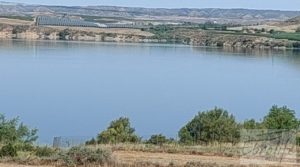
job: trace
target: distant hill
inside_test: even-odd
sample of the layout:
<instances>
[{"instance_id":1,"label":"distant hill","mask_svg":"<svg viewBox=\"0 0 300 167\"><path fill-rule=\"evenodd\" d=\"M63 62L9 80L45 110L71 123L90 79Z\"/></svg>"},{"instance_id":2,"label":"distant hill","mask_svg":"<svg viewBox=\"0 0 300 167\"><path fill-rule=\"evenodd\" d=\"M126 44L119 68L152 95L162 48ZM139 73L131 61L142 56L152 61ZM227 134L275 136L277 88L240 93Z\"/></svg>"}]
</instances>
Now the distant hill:
<instances>
[{"instance_id":1,"label":"distant hill","mask_svg":"<svg viewBox=\"0 0 300 167\"><path fill-rule=\"evenodd\" d=\"M295 24L300 24L300 16L299 16L286 20L286 23Z\"/></svg>"},{"instance_id":2,"label":"distant hill","mask_svg":"<svg viewBox=\"0 0 300 167\"><path fill-rule=\"evenodd\" d=\"M173 17L173 19L177 17L181 18L183 17L190 18L213 19L238 20L250 20L254 21L263 20L269 20L282 21L293 18L300 15L300 11L290 11L268 10L237 9L212 9L214 8L206 9L189 9L185 8L179 9L150 8L119 7L109 6L88 6L84 7L78 6L71 7L65 6L56 6L34 5L28 5L24 4L12 3L0 2L0 15L22 15L55 14L83 15L110 17L140 18L152 18L167 19Z\"/></svg>"}]
</instances>

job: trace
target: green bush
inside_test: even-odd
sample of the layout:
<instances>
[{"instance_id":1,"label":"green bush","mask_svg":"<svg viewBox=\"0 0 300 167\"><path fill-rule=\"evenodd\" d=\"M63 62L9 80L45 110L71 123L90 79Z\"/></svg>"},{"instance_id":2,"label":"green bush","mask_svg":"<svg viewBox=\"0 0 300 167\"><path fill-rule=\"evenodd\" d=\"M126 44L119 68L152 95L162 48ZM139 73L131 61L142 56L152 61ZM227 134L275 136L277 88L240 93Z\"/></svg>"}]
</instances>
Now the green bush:
<instances>
[{"instance_id":1,"label":"green bush","mask_svg":"<svg viewBox=\"0 0 300 167\"><path fill-rule=\"evenodd\" d=\"M0 153L0 157L16 157L17 155L17 150L15 146L12 144L10 143L6 145L1 148Z\"/></svg>"},{"instance_id":2,"label":"green bush","mask_svg":"<svg viewBox=\"0 0 300 167\"><path fill-rule=\"evenodd\" d=\"M35 155L39 157L49 157L53 156L56 152L55 150L49 147L45 146L46 147L36 147L35 150Z\"/></svg>"},{"instance_id":3,"label":"green bush","mask_svg":"<svg viewBox=\"0 0 300 167\"><path fill-rule=\"evenodd\" d=\"M270 36L276 39L285 39L297 41L300 41L300 34L299 32L293 33L283 32L279 32L281 33L275 33Z\"/></svg>"},{"instance_id":4,"label":"green bush","mask_svg":"<svg viewBox=\"0 0 300 167\"><path fill-rule=\"evenodd\" d=\"M231 142L233 143L239 140L239 128L234 116L230 114L225 110L218 108L205 112L201 112L197 115L179 131L180 142L186 144L190 144L192 143L197 144L206 143L206 144L214 142Z\"/></svg>"},{"instance_id":5,"label":"green bush","mask_svg":"<svg viewBox=\"0 0 300 167\"><path fill-rule=\"evenodd\" d=\"M273 30L272 28L269 32L270 34L274 34L275 32L274 28Z\"/></svg>"},{"instance_id":6,"label":"green bush","mask_svg":"<svg viewBox=\"0 0 300 167\"><path fill-rule=\"evenodd\" d=\"M161 134L157 134L159 135L152 135L148 141L145 143L157 145L162 145L169 142L169 138L168 140L167 137Z\"/></svg>"},{"instance_id":7,"label":"green bush","mask_svg":"<svg viewBox=\"0 0 300 167\"><path fill-rule=\"evenodd\" d=\"M31 16L15 16L1 15L0 18L16 19L21 20L30 21L34 21L34 18Z\"/></svg>"},{"instance_id":8,"label":"green bush","mask_svg":"<svg viewBox=\"0 0 300 167\"><path fill-rule=\"evenodd\" d=\"M65 29L62 31L60 31L58 35L60 40L67 40L67 36L69 36L71 34L69 29Z\"/></svg>"},{"instance_id":9,"label":"green bush","mask_svg":"<svg viewBox=\"0 0 300 167\"><path fill-rule=\"evenodd\" d=\"M25 143L19 142L15 144L16 148L18 151L33 152L35 151L35 146L30 143Z\"/></svg>"},{"instance_id":10,"label":"green bush","mask_svg":"<svg viewBox=\"0 0 300 167\"><path fill-rule=\"evenodd\" d=\"M97 144L97 140L96 142L95 138L90 139L92 140L86 141L85 145L96 145Z\"/></svg>"},{"instance_id":11,"label":"green bush","mask_svg":"<svg viewBox=\"0 0 300 167\"><path fill-rule=\"evenodd\" d=\"M127 118L122 117L112 122L111 122L109 127L104 131L99 134L97 140L98 138L98 143L104 144L121 143L135 143L140 141L140 139L135 133L135 129L131 127L130 122L131 121Z\"/></svg>"},{"instance_id":12,"label":"green bush","mask_svg":"<svg viewBox=\"0 0 300 167\"><path fill-rule=\"evenodd\" d=\"M299 147L300 145L300 136L297 136L296 141L296 143Z\"/></svg>"}]
</instances>

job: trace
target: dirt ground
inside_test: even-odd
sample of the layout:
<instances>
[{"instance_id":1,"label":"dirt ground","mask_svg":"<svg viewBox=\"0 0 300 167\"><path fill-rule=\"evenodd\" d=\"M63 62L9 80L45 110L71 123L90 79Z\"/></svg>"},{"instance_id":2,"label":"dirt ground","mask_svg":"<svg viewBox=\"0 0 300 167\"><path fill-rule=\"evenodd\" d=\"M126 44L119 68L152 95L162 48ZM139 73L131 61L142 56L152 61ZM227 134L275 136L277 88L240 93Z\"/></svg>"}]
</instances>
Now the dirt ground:
<instances>
[{"instance_id":1,"label":"dirt ground","mask_svg":"<svg viewBox=\"0 0 300 167\"><path fill-rule=\"evenodd\" d=\"M176 154L164 153L154 153L127 151L118 151L115 155L120 162L125 162L131 164L135 162L149 162L156 163L167 166L171 163L181 166L184 166L186 163L191 162L200 162L203 164L216 164L220 166L230 166L249 165L245 162L243 163L240 158L224 157L213 156L193 155ZM262 167L266 167L279 165L280 166L278 163L274 163L258 160L254 160L249 162L251 163L249 164L254 164ZM298 166L296 165L298 164L290 164L284 163L280 165L286 167ZM261 164L266 164L264 165L259 165Z\"/></svg>"},{"instance_id":2,"label":"dirt ground","mask_svg":"<svg viewBox=\"0 0 300 167\"><path fill-rule=\"evenodd\" d=\"M117 160L123 163L129 164L133 164L139 162L149 162L162 165L162 166L166 166L170 164L171 163L175 164L179 166L183 166L188 162L200 162L204 164L208 163L215 164L222 166L237 166L241 164L240 160L239 158L223 157L212 156L194 155L175 154L165 153L149 153L145 152L127 151L117 151L113 153L113 155L116 159ZM31 166L12 164L1 164L0 162L0 167L39 167L37 166ZM293 167L298 165L287 164L283 164L280 166L289 167ZM272 166L272 165L268 164L270 165L258 165L262 167L267 167ZM42 166L45 167L54 167L52 166ZM277 164L273 164L274 167ZM261 161L255 161L257 162L255 163L259 162Z\"/></svg>"},{"instance_id":3,"label":"dirt ground","mask_svg":"<svg viewBox=\"0 0 300 167\"><path fill-rule=\"evenodd\" d=\"M139 162L149 162L161 164L166 166L170 164L171 163L182 166L188 162L194 162L211 163L215 163L225 165L235 164L239 164L239 159L235 158L217 157L208 156L192 155L175 154L163 153L157 153L137 152L119 151L114 155L122 162L130 163Z\"/></svg>"}]
</instances>

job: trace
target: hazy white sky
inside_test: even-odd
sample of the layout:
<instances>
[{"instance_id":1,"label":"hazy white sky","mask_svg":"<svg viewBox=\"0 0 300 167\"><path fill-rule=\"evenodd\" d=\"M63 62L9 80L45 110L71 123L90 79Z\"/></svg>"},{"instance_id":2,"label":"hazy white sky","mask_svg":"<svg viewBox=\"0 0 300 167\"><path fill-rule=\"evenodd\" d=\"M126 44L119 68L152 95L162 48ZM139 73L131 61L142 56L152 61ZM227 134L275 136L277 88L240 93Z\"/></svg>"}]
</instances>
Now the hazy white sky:
<instances>
[{"instance_id":1,"label":"hazy white sky","mask_svg":"<svg viewBox=\"0 0 300 167\"><path fill-rule=\"evenodd\" d=\"M3 0L9 2L15 2L37 4L62 5L74 6L77 5L104 5L123 6L146 7L150 7L173 8L240 8L263 9L268 9L291 10L295 10L300 11L300 0Z\"/></svg>"}]
</instances>

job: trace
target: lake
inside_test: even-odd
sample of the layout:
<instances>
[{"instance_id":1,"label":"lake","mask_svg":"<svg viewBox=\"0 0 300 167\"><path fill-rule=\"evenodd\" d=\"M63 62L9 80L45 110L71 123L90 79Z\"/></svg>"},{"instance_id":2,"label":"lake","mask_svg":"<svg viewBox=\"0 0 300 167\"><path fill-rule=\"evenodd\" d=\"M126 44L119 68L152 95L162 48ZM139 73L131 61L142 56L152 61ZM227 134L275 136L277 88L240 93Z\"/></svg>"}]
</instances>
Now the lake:
<instances>
[{"instance_id":1,"label":"lake","mask_svg":"<svg viewBox=\"0 0 300 167\"><path fill-rule=\"evenodd\" d=\"M179 129L196 115L198 111L205 111L216 107L221 107L234 114L239 121L249 118L262 119L274 103L280 106L285 105L297 112L299 118L300 114L300 52L290 50L286 51L254 50L233 50L214 48L205 48L176 45L141 44L96 43L34 41L0 41L0 112L4 113L8 118L19 116L22 121L32 127L39 128L40 143L51 143L54 136L95 136L100 131L106 128L111 120L124 116L129 117L138 134L146 138L153 134L162 133L171 137L175 137Z\"/></svg>"}]
</instances>

